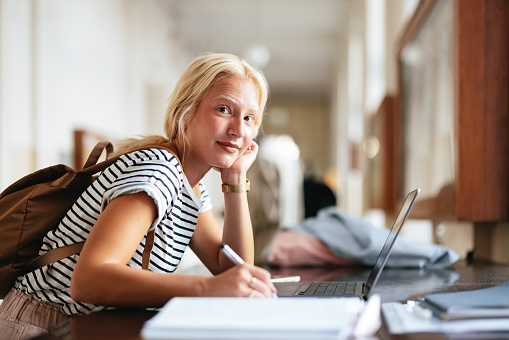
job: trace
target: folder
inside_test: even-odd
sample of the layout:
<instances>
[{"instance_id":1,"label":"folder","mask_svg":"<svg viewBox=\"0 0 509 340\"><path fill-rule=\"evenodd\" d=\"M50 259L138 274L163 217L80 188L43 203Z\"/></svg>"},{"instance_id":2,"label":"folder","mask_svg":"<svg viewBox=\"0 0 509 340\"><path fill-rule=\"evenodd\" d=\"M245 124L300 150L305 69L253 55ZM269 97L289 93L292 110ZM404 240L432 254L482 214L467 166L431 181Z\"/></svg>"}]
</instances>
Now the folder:
<instances>
[{"instance_id":1,"label":"folder","mask_svg":"<svg viewBox=\"0 0 509 340\"><path fill-rule=\"evenodd\" d=\"M509 318L509 281L499 285L487 288L468 291L446 293L432 294L424 296L420 306L431 310L439 317L444 320L470 319L475 318Z\"/></svg>"}]
</instances>

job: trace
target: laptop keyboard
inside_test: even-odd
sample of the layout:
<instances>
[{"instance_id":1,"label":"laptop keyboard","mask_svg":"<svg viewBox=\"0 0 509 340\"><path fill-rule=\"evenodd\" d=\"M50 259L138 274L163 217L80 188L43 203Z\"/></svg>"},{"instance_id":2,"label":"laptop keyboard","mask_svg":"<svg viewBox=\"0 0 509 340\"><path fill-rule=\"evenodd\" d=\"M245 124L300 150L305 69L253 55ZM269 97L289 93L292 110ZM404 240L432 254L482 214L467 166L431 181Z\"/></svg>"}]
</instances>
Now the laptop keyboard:
<instances>
[{"instance_id":1,"label":"laptop keyboard","mask_svg":"<svg viewBox=\"0 0 509 340\"><path fill-rule=\"evenodd\" d=\"M294 295L313 296L352 296L354 295L356 283L354 282L322 282L318 283L310 282L305 282Z\"/></svg>"}]
</instances>

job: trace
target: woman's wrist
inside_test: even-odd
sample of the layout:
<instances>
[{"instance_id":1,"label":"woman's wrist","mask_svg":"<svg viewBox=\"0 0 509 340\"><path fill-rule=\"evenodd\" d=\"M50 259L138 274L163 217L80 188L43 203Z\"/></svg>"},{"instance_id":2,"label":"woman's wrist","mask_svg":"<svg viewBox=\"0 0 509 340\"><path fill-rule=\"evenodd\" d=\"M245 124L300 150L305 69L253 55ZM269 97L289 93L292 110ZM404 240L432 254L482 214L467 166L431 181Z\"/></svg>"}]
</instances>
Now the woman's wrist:
<instances>
[{"instance_id":1,"label":"woman's wrist","mask_svg":"<svg viewBox=\"0 0 509 340\"><path fill-rule=\"evenodd\" d=\"M248 192L250 189L250 182L247 178L244 184L232 185L223 183L222 186L222 192L226 193L233 192Z\"/></svg>"},{"instance_id":2,"label":"woman's wrist","mask_svg":"<svg viewBox=\"0 0 509 340\"><path fill-rule=\"evenodd\" d=\"M221 177L222 183L226 185L242 185L246 183L246 179L247 179L246 173L223 173Z\"/></svg>"},{"instance_id":3,"label":"woman's wrist","mask_svg":"<svg viewBox=\"0 0 509 340\"><path fill-rule=\"evenodd\" d=\"M210 293L208 288L210 284L210 282L209 284L210 278L208 277L202 277L198 282L196 286L196 296L201 297L210 296Z\"/></svg>"}]
</instances>

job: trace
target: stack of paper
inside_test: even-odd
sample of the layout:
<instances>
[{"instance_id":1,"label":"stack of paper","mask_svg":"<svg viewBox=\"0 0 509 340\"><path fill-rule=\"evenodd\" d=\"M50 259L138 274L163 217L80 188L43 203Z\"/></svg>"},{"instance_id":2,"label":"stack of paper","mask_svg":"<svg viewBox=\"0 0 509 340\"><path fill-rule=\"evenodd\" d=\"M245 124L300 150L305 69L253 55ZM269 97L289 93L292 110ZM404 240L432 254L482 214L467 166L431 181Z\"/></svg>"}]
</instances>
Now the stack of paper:
<instances>
[{"instance_id":1,"label":"stack of paper","mask_svg":"<svg viewBox=\"0 0 509 340\"><path fill-rule=\"evenodd\" d=\"M382 310L386 325L391 334L429 333L445 333L449 334L460 333L470 333L473 339L482 337L476 337L471 333L488 332L509 332L509 318L486 318L458 320L443 320L431 314L426 314L417 306L395 302L391 302L382 304ZM507 338L507 335L503 338Z\"/></svg>"},{"instance_id":2,"label":"stack of paper","mask_svg":"<svg viewBox=\"0 0 509 340\"><path fill-rule=\"evenodd\" d=\"M436 333L454 333L491 332L509 332L509 282L500 285L488 288L468 291L425 295L422 301L410 302L406 304L396 303L383 303L382 309L389 331L394 334L431 332Z\"/></svg>"},{"instance_id":3,"label":"stack of paper","mask_svg":"<svg viewBox=\"0 0 509 340\"><path fill-rule=\"evenodd\" d=\"M263 299L241 298L191 298L179 297L171 300L151 319L146 322L142 329L142 335L144 339L293 339L330 339L347 338L351 332L364 305L363 301L356 298L328 299L312 298L295 298Z\"/></svg>"}]
</instances>

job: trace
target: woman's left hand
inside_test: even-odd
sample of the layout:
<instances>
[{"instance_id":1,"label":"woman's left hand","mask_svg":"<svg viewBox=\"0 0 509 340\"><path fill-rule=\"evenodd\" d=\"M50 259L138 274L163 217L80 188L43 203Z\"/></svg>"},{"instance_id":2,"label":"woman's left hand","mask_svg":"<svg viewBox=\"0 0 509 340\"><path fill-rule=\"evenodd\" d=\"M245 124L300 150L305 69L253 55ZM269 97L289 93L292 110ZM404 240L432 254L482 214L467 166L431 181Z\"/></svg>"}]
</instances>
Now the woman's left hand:
<instances>
[{"instance_id":1,"label":"woman's left hand","mask_svg":"<svg viewBox=\"0 0 509 340\"><path fill-rule=\"evenodd\" d=\"M240 184L245 181L245 175L252 164L255 160L259 149L258 145L254 140L251 145L247 148L243 155L236 160L229 168L213 168L220 172L223 183L234 184Z\"/></svg>"}]
</instances>

